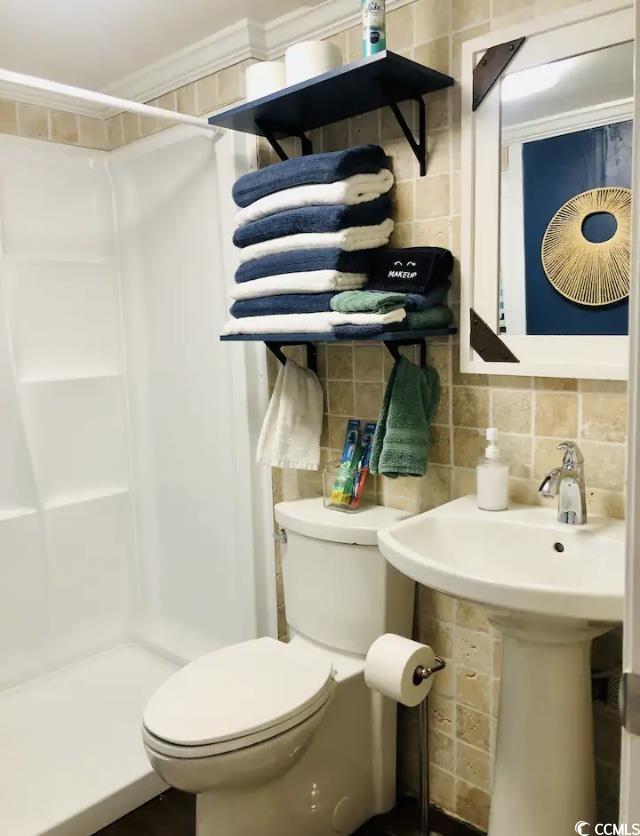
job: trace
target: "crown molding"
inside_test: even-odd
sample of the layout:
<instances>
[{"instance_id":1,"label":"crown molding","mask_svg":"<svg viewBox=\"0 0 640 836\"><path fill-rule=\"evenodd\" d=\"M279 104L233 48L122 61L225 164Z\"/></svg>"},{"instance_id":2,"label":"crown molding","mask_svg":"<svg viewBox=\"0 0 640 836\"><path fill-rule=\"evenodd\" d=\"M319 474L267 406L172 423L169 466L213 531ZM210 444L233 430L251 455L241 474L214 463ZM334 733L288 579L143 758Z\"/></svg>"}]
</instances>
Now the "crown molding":
<instances>
[{"instance_id":1,"label":"crown molding","mask_svg":"<svg viewBox=\"0 0 640 836\"><path fill-rule=\"evenodd\" d=\"M103 92L126 99L146 102L224 68L250 58L264 60L268 57L264 41L264 27L252 19L244 19L125 77L106 87Z\"/></svg>"},{"instance_id":2,"label":"crown molding","mask_svg":"<svg viewBox=\"0 0 640 836\"><path fill-rule=\"evenodd\" d=\"M147 102L226 67L248 59L267 60L281 57L288 46L303 40L326 38L359 24L360 13L354 0L328 0L315 7L301 6L298 10L264 23L249 19L244 19L141 69L107 86L102 92L121 98L139 102ZM119 111L104 107L90 106L83 102L11 85L0 85L0 96L16 101L64 110L79 115L106 119ZM387 0L386 6L389 13L416 0Z\"/></svg>"}]
</instances>

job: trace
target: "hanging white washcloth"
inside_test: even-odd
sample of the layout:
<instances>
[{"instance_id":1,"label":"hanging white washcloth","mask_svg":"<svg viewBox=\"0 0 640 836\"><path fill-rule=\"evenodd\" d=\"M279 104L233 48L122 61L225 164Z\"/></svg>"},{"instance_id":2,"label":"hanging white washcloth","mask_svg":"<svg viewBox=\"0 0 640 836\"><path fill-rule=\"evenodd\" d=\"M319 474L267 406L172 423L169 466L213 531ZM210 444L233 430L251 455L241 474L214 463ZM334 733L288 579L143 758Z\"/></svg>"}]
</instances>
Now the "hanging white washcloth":
<instances>
[{"instance_id":1,"label":"hanging white washcloth","mask_svg":"<svg viewBox=\"0 0 640 836\"><path fill-rule=\"evenodd\" d=\"M317 470L320 462L320 443L323 409L323 392L318 378L314 372L287 359L286 364L280 367L274 389L262 427L257 447L257 461L275 467L311 470Z\"/></svg>"},{"instance_id":2,"label":"hanging white washcloth","mask_svg":"<svg viewBox=\"0 0 640 836\"><path fill-rule=\"evenodd\" d=\"M237 225L240 226L278 212L309 206L342 204L353 205L372 201L390 190L394 183L394 176L390 170L383 169L376 173L359 174L331 183L306 185L294 187L270 194L239 210L236 216Z\"/></svg>"}]
</instances>

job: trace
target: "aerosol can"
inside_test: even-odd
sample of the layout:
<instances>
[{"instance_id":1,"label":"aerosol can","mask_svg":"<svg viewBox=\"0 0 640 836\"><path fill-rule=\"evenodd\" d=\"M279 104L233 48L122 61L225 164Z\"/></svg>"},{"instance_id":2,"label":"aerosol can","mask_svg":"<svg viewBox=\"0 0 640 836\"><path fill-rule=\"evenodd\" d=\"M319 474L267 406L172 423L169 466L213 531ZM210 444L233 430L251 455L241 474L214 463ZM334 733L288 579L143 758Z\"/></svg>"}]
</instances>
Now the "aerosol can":
<instances>
[{"instance_id":1,"label":"aerosol can","mask_svg":"<svg viewBox=\"0 0 640 836\"><path fill-rule=\"evenodd\" d=\"M362 24L362 39L363 57L369 56L386 50L385 0L361 0Z\"/></svg>"}]
</instances>

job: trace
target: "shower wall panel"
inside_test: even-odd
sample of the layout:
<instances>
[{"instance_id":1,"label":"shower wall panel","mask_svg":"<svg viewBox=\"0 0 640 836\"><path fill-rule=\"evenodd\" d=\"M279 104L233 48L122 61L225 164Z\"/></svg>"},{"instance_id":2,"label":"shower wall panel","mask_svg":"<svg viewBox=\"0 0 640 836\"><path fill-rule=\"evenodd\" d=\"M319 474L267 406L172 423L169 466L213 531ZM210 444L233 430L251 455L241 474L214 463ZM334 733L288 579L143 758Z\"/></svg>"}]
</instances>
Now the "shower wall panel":
<instances>
[{"instance_id":1,"label":"shower wall panel","mask_svg":"<svg viewBox=\"0 0 640 836\"><path fill-rule=\"evenodd\" d=\"M112 191L104 154L3 135L0 139L0 401L2 405L0 488L0 687L6 687L121 641L130 634L133 539L128 427L123 370L123 345Z\"/></svg>"}]
</instances>

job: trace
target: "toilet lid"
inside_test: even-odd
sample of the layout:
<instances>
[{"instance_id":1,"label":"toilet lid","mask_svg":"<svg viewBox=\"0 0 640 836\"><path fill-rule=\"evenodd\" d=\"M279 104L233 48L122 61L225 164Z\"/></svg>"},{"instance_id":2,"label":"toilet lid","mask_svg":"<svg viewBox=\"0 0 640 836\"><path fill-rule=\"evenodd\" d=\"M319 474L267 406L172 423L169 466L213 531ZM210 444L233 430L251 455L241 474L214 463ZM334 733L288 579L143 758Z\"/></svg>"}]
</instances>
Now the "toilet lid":
<instances>
[{"instance_id":1,"label":"toilet lid","mask_svg":"<svg viewBox=\"0 0 640 836\"><path fill-rule=\"evenodd\" d=\"M157 738L183 746L199 746L238 739L272 727L278 727L300 713L302 719L325 702L319 698L325 693L328 699L332 689L332 669L329 663L307 660L284 644L271 638L263 638L234 645L210 653L189 664L173 675L159 688L146 707L143 720L145 729Z\"/></svg>"}]
</instances>

